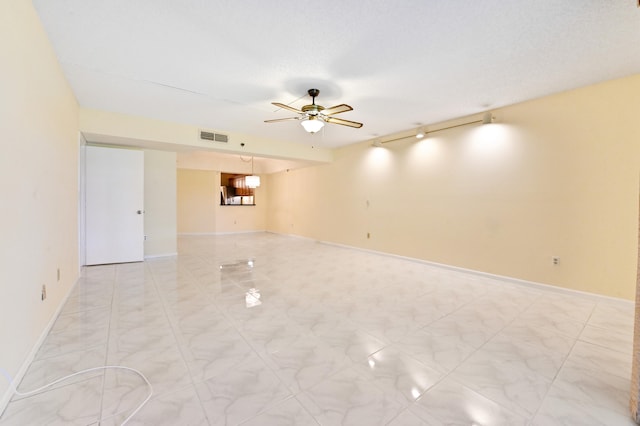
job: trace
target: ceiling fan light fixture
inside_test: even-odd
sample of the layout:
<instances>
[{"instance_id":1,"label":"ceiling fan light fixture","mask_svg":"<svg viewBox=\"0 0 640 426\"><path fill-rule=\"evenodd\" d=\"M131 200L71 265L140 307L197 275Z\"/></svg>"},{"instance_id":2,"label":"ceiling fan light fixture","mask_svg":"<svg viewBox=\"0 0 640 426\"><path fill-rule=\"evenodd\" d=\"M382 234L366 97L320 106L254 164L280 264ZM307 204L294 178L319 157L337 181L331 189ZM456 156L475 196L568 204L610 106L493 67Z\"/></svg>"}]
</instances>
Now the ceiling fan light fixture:
<instances>
[{"instance_id":1,"label":"ceiling fan light fixture","mask_svg":"<svg viewBox=\"0 0 640 426\"><path fill-rule=\"evenodd\" d=\"M312 116L308 118L301 121L301 124L305 130L309 133L315 133L319 131L324 126L324 122L314 116Z\"/></svg>"}]
</instances>

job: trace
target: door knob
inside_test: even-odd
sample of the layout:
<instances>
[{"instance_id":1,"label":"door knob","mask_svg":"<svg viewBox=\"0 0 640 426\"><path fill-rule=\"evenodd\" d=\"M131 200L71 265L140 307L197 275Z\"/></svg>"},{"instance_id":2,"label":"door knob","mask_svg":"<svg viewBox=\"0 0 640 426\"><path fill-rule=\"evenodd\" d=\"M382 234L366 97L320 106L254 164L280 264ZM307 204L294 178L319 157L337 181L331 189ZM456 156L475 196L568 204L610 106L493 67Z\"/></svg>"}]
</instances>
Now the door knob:
<instances>
[{"instance_id":1,"label":"door knob","mask_svg":"<svg viewBox=\"0 0 640 426\"><path fill-rule=\"evenodd\" d=\"M142 210L137 210L137 214L140 214L138 215L142 214Z\"/></svg>"}]
</instances>

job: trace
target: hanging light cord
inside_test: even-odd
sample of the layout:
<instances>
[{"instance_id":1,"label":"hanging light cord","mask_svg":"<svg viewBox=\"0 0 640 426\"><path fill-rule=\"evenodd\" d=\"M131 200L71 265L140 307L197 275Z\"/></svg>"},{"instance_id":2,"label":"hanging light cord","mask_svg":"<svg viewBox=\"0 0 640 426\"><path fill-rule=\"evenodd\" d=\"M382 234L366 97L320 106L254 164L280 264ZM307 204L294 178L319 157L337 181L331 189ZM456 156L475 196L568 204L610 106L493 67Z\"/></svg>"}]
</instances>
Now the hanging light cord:
<instances>
[{"instance_id":1,"label":"hanging light cord","mask_svg":"<svg viewBox=\"0 0 640 426\"><path fill-rule=\"evenodd\" d=\"M147 384L149 391L148 395L138 406L120 425L123 426L127 424L146 404L151 398L153 394L153 389L151 384L144 374L137 370L129 367L119 366L100 366L79 371L69 375L60 378L39 388L26 392L19 392L16 387L12 378L6 370L0 368L0 370L8 381L11 389L15 395L26 397L37 394L61 382L79 375L94 371L113 369L123 370L133 372L142 378ZM113 417L120 413L116 413L103 418L101 414L100 416L99 423L106 419Z\"/></svg>"},{"instance_id":2,"label":"hanging light cord","mask_svg":"<svg viewBox=\"0 0 640 426\"><path fill-rule=\"evenodd\" d=\"M255 174L253 173L254 169L253 164L254 157L253 156L249 159L245 160L242 156L243 155L239 155L240 159L244 162L251 162L251 175Z\"/></svg>"}]
</instances>

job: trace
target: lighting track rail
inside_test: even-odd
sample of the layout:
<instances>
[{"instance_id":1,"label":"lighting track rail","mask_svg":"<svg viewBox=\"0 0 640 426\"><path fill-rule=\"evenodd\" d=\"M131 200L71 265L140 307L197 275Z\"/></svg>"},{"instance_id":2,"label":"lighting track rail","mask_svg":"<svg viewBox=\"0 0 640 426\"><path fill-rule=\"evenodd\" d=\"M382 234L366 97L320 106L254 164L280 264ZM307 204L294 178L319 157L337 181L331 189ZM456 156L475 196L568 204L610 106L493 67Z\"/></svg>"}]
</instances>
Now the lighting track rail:
<instances>
[{"instance_id":1,"label":"lighting track rail","mask_svg":"<svg viewBox=\"0 0 640 426\"><path fill-rule=\"evenodd\" d=\"M488 124L494 122L495 118L491 112L486 112L481 119L471 121L457 124L432 130L426 130L423 128L418 129L415 135L409 135L387 140L374 139L373 146L381 146L384 144L394 142L401 140L412 138L416 138L420 139L424 137L429 134L451 129L465 126L475 124Z\"/></svg>"}]
</instances>

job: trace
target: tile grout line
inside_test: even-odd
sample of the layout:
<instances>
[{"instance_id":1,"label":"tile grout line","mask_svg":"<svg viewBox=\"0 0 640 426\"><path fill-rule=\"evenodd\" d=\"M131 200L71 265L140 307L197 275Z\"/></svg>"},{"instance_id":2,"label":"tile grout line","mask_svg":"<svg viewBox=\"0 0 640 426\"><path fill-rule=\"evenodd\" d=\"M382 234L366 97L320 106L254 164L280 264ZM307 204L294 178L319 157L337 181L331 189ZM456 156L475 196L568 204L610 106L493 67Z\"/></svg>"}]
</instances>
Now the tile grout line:
<instances>
[{"instance_id":1,"label":"tile grout line","mask_svg":"<svg viewBox=\"0 0 640 426\"><path fill-rule=\"evenodd\" d=\"M530 422L533 422L538 415L549 393L555 384L558 377L573 352L576 345L579 340L579 337L583 332L590 319L593 314L598 303L594 303L594 305L586 320L585 320L581 330L577 334L575 338L572 338L573 342L566 356L560 366L557 370L550 384L541 400L540 404L531 418Z\"/></svg>"},{"instance_id":2,"label":"tile grout line","mask_svg":"<svg viewBox=\"0 0 640 426\"><path fill-rule=\"evenodd\" d=\"M204 407L204 405L199 393L196 388L196 384L199 383L194 380L193 374L186 359L184 352L185 349L178 338L176 332L177 325L173 320L172 315L170 315L168 308L168 303L165 298L161 293L159 289L155 274L151 265L148 265L149 271L152 277L154 285L154 288L162 304L164 314L171 328L172 334L179 352L182 361L189 376L190 383L197 398L204 416L208 423L211 424L211 420L208 415ZM176 275L178 272L178 267L179 252L176 258ZM194 282L198 282L200 284L198 280L196 280L192 273L189 270L189 275L194 278Z\"/></svg>"},{"instance_id":3,"label":"tile grout line","mask_svg":"<svg viewBox=\"0 0 640 426\"><path fill-rule=\"evenodd\" d=\"M113 312L115 308L115 303L117 288L118 270L118 266L116 265L113 272L113 278L111 284L113 288L109 312L109 317L107 333L107 339L105 347L104 362L104 366L108 365L108 358L110 347L112 324L113 316L114 318ZM102 423L103 415L105 391L106 387L106 368L102 373L102 382L98 416L97 422L98 426Z\"/></svg>"}]
</instances>

